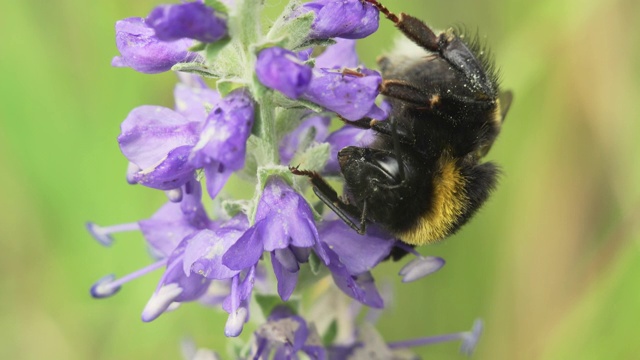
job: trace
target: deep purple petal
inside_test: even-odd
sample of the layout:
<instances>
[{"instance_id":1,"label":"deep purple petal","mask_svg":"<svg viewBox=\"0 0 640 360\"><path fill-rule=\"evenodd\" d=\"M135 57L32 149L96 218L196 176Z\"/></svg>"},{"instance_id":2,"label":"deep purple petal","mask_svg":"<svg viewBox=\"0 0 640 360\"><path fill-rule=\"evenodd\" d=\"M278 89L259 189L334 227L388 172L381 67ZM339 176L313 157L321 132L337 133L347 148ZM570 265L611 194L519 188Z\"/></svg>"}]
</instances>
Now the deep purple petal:
<instances>
[{"instance_id":1,"label":"deep purple petal","mask_svg":"<svg viewBox=\"0 0 640 360\"><path fill-rule=\"evenodd\" d=\"M198 139L199 123L192 122L173 110L157 106L140 106L131 111L121 125L121 132L118 139L121 150L128 160L144 170L154 166L164 159L171 150L181 146L194 146Z\"/></svg>"},{"instance_id":2,"label":"deep purple petal","mask_svg":"<svg viewBox=\"0 0 640 360\"><path fill-rule=\"evenodd\" d=\"M327 47L325 51L316 58L315 65L316 68L356 68L360 65L355 46L356 42L355 40L337 38L336 43Z\"/></svg>"},{"instance_id":3,"label":"deep purple petal","mask_svg":"<svg viewBox=\"0 0 640 360\"><path fill-rule=\"evenodd\" d=\"M284 249L277 249L272 252L272 256L276 255L275 256L278 261L282 267L286 270L290 272L295 272L299 271L299 264L297 258L293 252L289 247Z\"/></svg>"},{"instance_id":4,"label":"deep purple petal","mask_svg":"<svg viewBox=\"0 0 640 360\"><path fill-rule=\"evenodd\" d=\"M240 270L248 268L256 264L262 255L263 251L263 242L260 234L265 222L260 221L246 231L238 240L223 256L222 263L229 268L233 270Z\"/></svg>"},{"instance_id":5,"label":"deep purple petal","mask_svg":"<svg viewBox=\"0 0 640 360\"><path fill-rule=\"evenodd\" d=\"M311 68L301 63L298 58L293 52L277 47L271 47L262 50L258 55L256 63L256 74L260 82L265 86L279 91L291 98L298 98L308 86L311 79L312 73Z\"/></svg>"},{"instance_id":6,"label":"deep purple petal","mask_svg":"<svg viewBox=\"0 0 640 360\"><path fill-rule=\"evenodd\" d=\"M183 39L172 42L164 42L159 40L155 35L155 31L146 25L144 19L140 18L128 18L116 22L116 44L121 56L115 57L112 62L112 66L119 67L130 67L137 71L144 73L158 73L170 70L173 65L182 62L191 62L195 61L199 58L197 54L187 51L193 44L193 40L187 39Z\"/></svg>"},{"instance_id":7,"label":"deep purple petal","mask_svg":"<svg viewBox=\"0 0 640 360\"><path fill-rule=\"evenodd\" d=\"M166 5L160 5L153 9L146 19L148 26L154 29L156 37L163 41L172 41L179 40L183 38L189 38L208 43L216 41L225 36L227 30L225 21L221 18L217 17L213 9L199 2L189 2L189 3Z\"/></svg>"},{"instance_id":8,"label":"deep purple petal","mask_svg":"<svg viewBox=\"0 0 640 360\"><path fill-rule=\"evenodd\" d=\"M379 86L381 83L382 79L379 73L372 71L363 71L357 75L336 70L320 69L314 69L313 74L313 78L310 85L305 92L302 97L337 113L347 120L358 120L365 117L369 117L380 120L386 118L386 113L375 104L375 100L379 92Z\"/></svg>"},{"instance_id":9,"label":"deep purple petal","mask_svg":"<svg viewBox=\"0 0 640 360\"><path fill-rule=\"evenodd\" d=\"M140 171L134 175L136 183L149 187L161 190L171 190L180 187L193 178L195 169L188 161L192 146L181 146L170 151L162 161L154 166Z\"/></svg>"},{"instance_id":10,"label":"deep purple petal","mask_svg":"<svg viewBox=\"0 0 640 360\"><path fill-rule=\"evenodd\" d=\"M291 295L294 290L297 283L298 276L298 272L291 272L284 268L273 252L272 251L271 256L273 269L277 280L278 293L283 301L287 301Z\"/></svg>"},{"instance_id":11,"label":"deep purple petal","mask_svg":"<svg viewBox=\"0 0 640 360\"><path fill-rule=\"evenodd\" d=\"M335 284L347 295L366 305L376 308L382 308L384 303L375 286L374 279L369 271L359 274L353 274L348 269L341 261L337 254L325 244L324 247L330 259L330 263L328 267L331 272Z\"/></svg>"},{"instance_id":12,"label":"deep purple petal","mask_svg":"<svg viewBox=\"0 0 640 360\"><path fill-rule=\"evenodd\" d=\"M371 34L377 30L379 22L379 14L377 9L370 4L364 4L360 1L356 0L338 0L329 2L318 11L312 26L311 38L324 39L337 37L351 39L358 39L363 38Z\"/></svg>"},{"instance_id":13,"label":"deep purple petal","mask_svg":"<svg viewBox=\"0 0 640 360\"><path fill-rule=\"evenodd\" d=\"M330 247L351 274L359 274L372 269L381 261L387 257L394 244L394 239L389 235L384 233L372 225L367 228L367 233L363 236L357 234L341 220L324 221L319 229L321 241Z\"/></svg>"}]
</instances>

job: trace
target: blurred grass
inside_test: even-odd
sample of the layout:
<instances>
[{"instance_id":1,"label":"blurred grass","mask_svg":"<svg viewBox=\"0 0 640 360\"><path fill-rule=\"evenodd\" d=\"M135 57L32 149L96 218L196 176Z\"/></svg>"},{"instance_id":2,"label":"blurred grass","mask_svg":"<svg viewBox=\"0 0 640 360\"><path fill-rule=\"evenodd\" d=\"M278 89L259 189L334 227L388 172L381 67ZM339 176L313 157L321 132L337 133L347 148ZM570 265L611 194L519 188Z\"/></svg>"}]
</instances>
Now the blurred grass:
<instances>
[{"instance_id":1,"label":"blurred grass","mask_svg":"<svg viewBox=\"0 0 640 360\"><path fill-rule=\"evenodd\" d=\"M444 2L387 1L390 10L409 12L440 28L460 23L485 35L502 73L503 87L514 90L515 99L501 135L489 157L502 165L504 173L499 190L478 216L455 237L420 251L445 257L449 264L430 278L413 284L396 284L395 306L382 317L378 326L389 341L469 329L474 318L484 317L486 328L475 359L635 359L640 351L638 339L640 272L638 223L640 219L640 122L640 3L632 0L484 1L457 0ZM45 2L29 1L2 3L0 30L6 35L1 48L0 115L0 186L5 190L0 219L0 359L123 359L178 358L180 337L192 334L200 345L224 350L224 314L190 304L147 325L139 320L141 310L155 286L159 273L125 286L119 295L102 301L91 300L87 289L105 273L125 274L150 262L138 235L121 235L112 249L101 248L84 232L83 223L89 219L105 225L147 218L164 200L161 193L125 184L125 162L115 142L120 122L133 107L143 104L172 105L173 74L149 76L108 66L115 51L112 26L117 19L146 14L158 1L79 2L68 0ZM387 49L398 34L387 21L380 32L358 45L367 65ZM418 349L425 358L458 359L457 343ZM399 264L386 263L376 273L377 279L395 279Z\"/></svg>"}]
</instances>

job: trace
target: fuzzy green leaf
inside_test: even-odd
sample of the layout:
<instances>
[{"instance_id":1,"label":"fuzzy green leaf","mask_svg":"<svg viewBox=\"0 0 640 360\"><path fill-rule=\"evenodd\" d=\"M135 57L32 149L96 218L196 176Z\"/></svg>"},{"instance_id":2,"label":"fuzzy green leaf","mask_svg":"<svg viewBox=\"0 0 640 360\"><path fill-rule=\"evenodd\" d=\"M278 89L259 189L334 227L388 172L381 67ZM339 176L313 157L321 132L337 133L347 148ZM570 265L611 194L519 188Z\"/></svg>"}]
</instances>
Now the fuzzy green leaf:
<instances>
[{"instance_id":1,"label":"fuzzy green leaf","mask_svg":"<svg viewBox=\"0 0 640 360\"><path fill-rule=\"evenodd\" d=\"M208 66L202 63L194 62L189 63L179 63L174 65L171 69L172 71L181 72L192 73L200 75L204 77L211 78L220 78L221 74L216 72L215 70Z\"/></svg>"}]
</instances>

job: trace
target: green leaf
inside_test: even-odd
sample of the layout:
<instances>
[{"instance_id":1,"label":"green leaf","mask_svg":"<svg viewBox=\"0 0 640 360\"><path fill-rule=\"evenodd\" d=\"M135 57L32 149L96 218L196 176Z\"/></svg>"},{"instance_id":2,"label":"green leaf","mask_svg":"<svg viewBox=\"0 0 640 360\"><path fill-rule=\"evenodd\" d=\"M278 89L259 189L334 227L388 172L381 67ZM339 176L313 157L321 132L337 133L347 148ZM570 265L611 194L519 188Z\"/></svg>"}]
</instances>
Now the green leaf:
<instances>
[{"instance_id":1,"label":"green leaf","mask_svg":"<svg viewBox=\"0 0 640 360\"><path fill-rule=\"evenodd\" d=\"M332 345L336 338L338 333L338 324L336 319L333 319L322 338L322 342L325 347L328 347Z\"/></svg>"},{"instance_id":2,"label":"green leaf","mask_svg":"<svg viewBox=\"0 0 640 360\"><path fill-rule=\"evenodd\" d=\"M266 41L280 43L282 47L289 49L299 48L300 44L306 43L315 15L312 11L291 19L289 13L284 13L276 22L266 36Z\"/></svg>"},{"instance_id":3,"label":"green leaf","mask_svg":"<svg viewBox=\"0 0 640 360\"><path fill-rule=\"evenodd\" d=\"M309 259L309 264L312 274L317 275L318 275L321 269L321 264L322 266L321 260L316 254L313 250L310 254Z\"/></svg>"},{"instance_id":4,"label":"green leaf","mask_svg":"<svg viewBox=\"0 0 640 360\"><path fill-rule=\"evenodd\" d=\"M329 158L330 152L330 145L327 143L321 143L319 144L315 144L301 152L297 153L296 154L291 161L291 165L300 167L300 169L309 170L318 172L322 170Z\"/></svg>"},{"instance_id":5,"label":"green leaf","mask_svg":"<svg viewBox=\"0 0 640 360\"><path fill-rule=\"evenodd\" d=\"M228 14L228 9L225 4L218 0L204 0L204 4L214 9L216 12L224 14Z\"/></svg>"},{"instance_id":6,"label":"green leaf","mask_svg":"<svg viewBox=\"0 0 640 360\"><path fill-rule=\"evenodd\" d=\"M250 200L224 200L222 203L222 207L228 216L232 217L241 212L249 208L250 204Z\"/></svg>"},{"instance_id":7,"label":"green leaf","mask_svg":"<svg viewBox=\"0 0 640 360\"><path fill-rule=\"evenodd\" d=\"M205 56L208 62L215 63L216 59L220 54L221 52L231 41L229 37L224 38L212 43L207 44L200 50L205 50Z\"/></svg>"},{"instance_id":8,"label":"green leaf","mask_svg":"<svg viewBox=\"0 0 640 360\"><path fill-rule=\"evenodd\" d=\"M192 52L198 52L203 50L207 47L208 43L196 42L197 43L188 49L188 50Z\"/></svg>"},{"instance_id":9,"label":"green leaf","mask_svg":"<svg viewBox=\"0 0 640 360\"><path fill-rule=\"evenodd\" d=\"M228 95L229 93L238 88L243 87L243 84L237 82L237 81L232 80L228 80L224 79L226 80L220 80L216 82L216 88L219 93L224 97Z\"/></svg>"},{"instance_id":10,"label":"green leaf","mask_svg":"<svg viewBox=\"0 0 640 360\"><path fill-rule=\"evenodd\" d=\"M172 71L181 72L192 73L200 75L204 77L211 78L220 78L221 74L216 72L215 70L208 66L202 63L194 62L188 63L179 63L174 65L171 69Z\"/></svg>"}]
</instances>

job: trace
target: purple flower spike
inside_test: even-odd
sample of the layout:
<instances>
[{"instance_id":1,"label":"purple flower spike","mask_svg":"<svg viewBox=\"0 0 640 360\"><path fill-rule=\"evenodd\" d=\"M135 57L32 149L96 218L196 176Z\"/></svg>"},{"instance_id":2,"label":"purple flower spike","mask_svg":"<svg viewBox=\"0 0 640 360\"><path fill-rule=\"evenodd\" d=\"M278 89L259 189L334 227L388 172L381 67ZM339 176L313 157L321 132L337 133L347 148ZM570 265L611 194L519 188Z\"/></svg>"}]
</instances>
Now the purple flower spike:
<instances>
[{"instance_id":1,"label":"purple flower spike","mask_svg":"<svg viewBox=\"0 0 640 360\"><path fill-rule=\"evenodd\" d=\"M271 47L262 50L258 55L256 66L256 73L259 81L265 86L279 91L291 98L297 99L309 85L312 76L312 72L311 68L301 63L297 56L293 52L277 47Z\"/></svg>"},{"instance_id":2,"label":"purple flower spike","mask_svg":"<svg viewBox=\"0 0 640 360\"><path fill-rule=\"evenodd\" d=\"M179 40L183 38L189 38L208 43L217 41L226 35L227 30L225 21L217 17L213 9L199 2L191 2L187 3L170 5L160 5L153 9L146 19L147 24L155 30L156 37L163 41L172 41Z\"/></svg>"},{"instance_id":3,"label":"purple flower spike","mask_svg":"<svg viewBox=\"0 0 640 360\"><path fill-rule=\"evenodd\" d=\"M173 65L182 62L192 62L200 58L197 54L187 51L193 44L193 40L187 39L183 39L173 42L165 42L161 41L156 37L153 29L148 26L143 18L128 18L116 22L116 44L121 56L116 56L112 61L112 66L117 67L130 67L139 72L150 74L164 72L170 70Z\"/></svg>"},{"instance_id":4,"label":"purple flower spike","mask_svg":"<svg viewBox=\"0 0 640 360\"><path fill-rule=\"evenodd\" d=\"M244 167L246 148L246 142L251 132L254 119L254 103L246 90L238 88L222 99L210 113L202 130L199 139L193 148L190 157L190 163L197 168L204 167L207 180L207 189L211 198L215 197L227 180L233 171L239 170Z\"/></svg>"},{"instance_id":5,"label":"purple flower spike","mask_svg":"<svg viewBox=\"0 0 640 360\"><path fill-rule=\"evenodd\" d=\"M328 109L335 112L347 120L357 120L367 117L379 120L385 119L388 115L374 103L379 91L379 87L382 81L381 75L375 71L363 69L359 73L345 72L335 70L323 69L313 70L313 78L309 87L303 95L304 99L311 101Z\"/></svg>"},{"instance_id":6,"label":"purple flower spike","mask_svg":"<svg viewBox=\"0 0 640 360\"><path fill-rule=\"evenodd\" d=\"M312 38L319 39L337 38L356 39L367 37L373 33L378 29L379 19L379 13L377 9L370 4L357 0L335 0L333 1L321 0L306 4L306 7L316 13L316 17L311 27L312 31L310 35Z\"/></svg>"}]
</instances>

